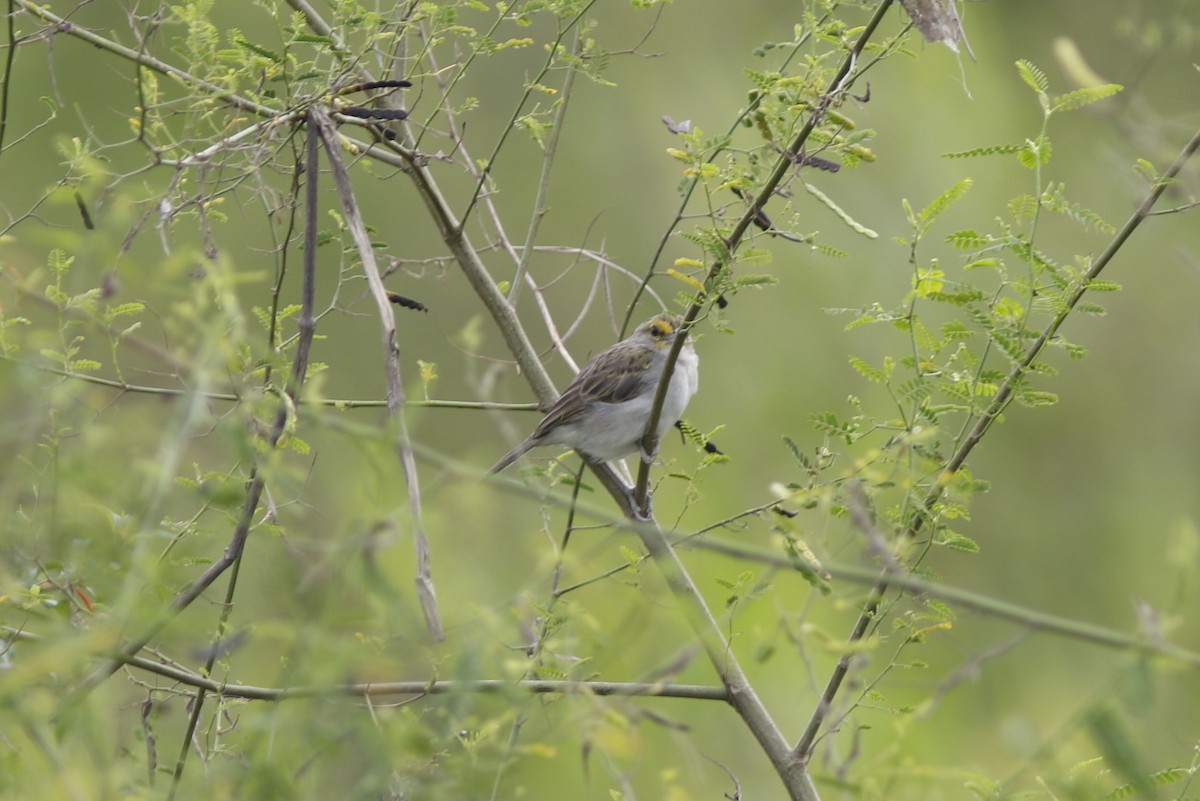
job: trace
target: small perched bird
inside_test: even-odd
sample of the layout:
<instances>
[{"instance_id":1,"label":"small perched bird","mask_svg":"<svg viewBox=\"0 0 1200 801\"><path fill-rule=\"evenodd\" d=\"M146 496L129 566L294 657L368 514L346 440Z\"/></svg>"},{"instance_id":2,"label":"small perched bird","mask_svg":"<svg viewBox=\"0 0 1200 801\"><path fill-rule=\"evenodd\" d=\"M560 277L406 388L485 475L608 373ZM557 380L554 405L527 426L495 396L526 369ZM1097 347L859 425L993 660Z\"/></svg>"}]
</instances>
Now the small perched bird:
<instances>
[{"instance_id":1,"label":"small perched bird","mask_svg":"<svg viewBox=\"0 0 1200 801\"><path fill-rule=\"evenodd\" d=\"M605 462L625 457L639 451L669 351L682 326L681 318L663 312L641 324L632 335L598 354L576 376L531 434L491 468L491 473L500 472L532 448L541 445L566 445L596 461ZM698 359L689 336L680 352L673 371L658 422L659 439L679 419L698 386Z\"/></svg>"}]
</instances>

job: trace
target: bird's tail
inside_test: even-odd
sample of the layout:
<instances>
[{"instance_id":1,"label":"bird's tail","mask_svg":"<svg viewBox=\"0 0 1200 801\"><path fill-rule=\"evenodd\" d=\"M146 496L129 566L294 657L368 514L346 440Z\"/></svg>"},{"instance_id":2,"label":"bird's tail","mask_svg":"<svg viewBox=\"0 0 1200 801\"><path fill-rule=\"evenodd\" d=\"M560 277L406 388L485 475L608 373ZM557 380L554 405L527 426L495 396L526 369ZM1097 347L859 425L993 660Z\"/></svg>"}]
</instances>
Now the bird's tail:
<instances>
[{"instance_id":1,"label":"bird's tail","mask_svg":"<svg viewBox=\"0 0 1200 801\"><path fill-rule=\"evenodd\" d=\"M506 454L489 470L489 474L495 474L505 469L533 447L534 443L527 439Z\"/></svg>"}]
</instances>

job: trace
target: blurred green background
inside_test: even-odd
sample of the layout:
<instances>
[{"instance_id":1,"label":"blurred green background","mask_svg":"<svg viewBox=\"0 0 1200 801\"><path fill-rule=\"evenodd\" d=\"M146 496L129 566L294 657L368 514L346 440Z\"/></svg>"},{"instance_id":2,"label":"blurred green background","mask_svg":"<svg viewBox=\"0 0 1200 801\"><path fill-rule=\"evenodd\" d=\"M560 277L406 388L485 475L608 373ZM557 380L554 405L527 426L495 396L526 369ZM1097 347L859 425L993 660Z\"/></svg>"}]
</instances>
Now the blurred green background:
<instances>
[{"instance_id":1,"label":"blurred green background","mask_svg":"<svg viewBox=\"0 0 1200 801\"><path fill-rule=\"evenodd\" d=\"M975 61L918 41L869 73L870 99L842 111L875 133L873 163L802 176L880 236L866 240L801 191L793 198L796 227L849 254L840 259L760 235L779 285L737 295L726 314L735 336L700 326L701 388L686 415L702 432L724 425L715 440L731 460L705 470L687 508L684 482L667 478L655 500L659 518L685 532L771 500L771 484L802 480L781 436L810 452L825 441L808 418L827 409L846 415L848 394L885 419L888 397L848 366L850 353L874 362L905 351L905 336L883 325L844 330L851 317L828 310L897 304L910 287L903 199L919 208L967 175L976 185L935 230L917 257L958 266L964 257L940 239L960 226L986 229L1012 195L1031 190L1033 176L1010 157L944 159L944 153L1023 140L1038 133L1041 110L1013 66L1021 58L1044 68L1056 93L1075 88L1056 56L1056 41L1071 40L1094 71L1127 91L1089 109L1054 118L1048 178L1119 227L1147 191L1131 167L1141 157L1163 169L1200 123L1200 6L1193 2L1004 2L961 6ZM991 486L956 530L980 543L976 556L937 551L925 565L949 584L1058 615L1136 632L1143 603L1172 642L1200 649L1194 602L1200 555L1200 388L1195 355L1200 349L1200 231L1195 210L1148 220L1105 274L1125 289L1101 298L1108 316L1072 318L1062 333L1091 352L1082 362L1051 357L1061 374L1040 384L1062 398L1050 409L1012 408L968 463ZM312 449L273 468L281 531L251 538L233 625L253 629L228 672L229 681L264 684L518 676L528 667L519 649L538 604L546 604L563 513L421 458L420 471L436 588L450 639L428 646L412 589L413 558L403 479L378 408L302 417L296 432ZM888 672L896 642L884 643L853 676L844 698L872 690L813 767L829 796L966 797L965 777L1038 772L1040 746L1062 767L1099 753L1074 723L1098 701L1128 699L1128 720L1151 770L1188 762L1200 732L1200 682L1194 670L1143 666L1134 655L1036 632L997 658L974 663L1021 628L961 609L953 630L903 652ZM272 743L302 731L320 778L298 780L285 762L275 787L365 790L382 765L417 776L450 759L460 785L429 783L426 797L487 797L516 709L528 719L500 797L605 798L614 787L633 797L710 797L733 789L709 755L738 774L745 798L777 797L780 787L730 709L681 701L532 700L517 696L438 698L382 713L383 725L334 701L294 702L253 717L234 735L251 761ZM137 589L124 570L178 587L221 551L240 497L238 479L212 492L214 508L169 574L152 564L166 539L148 544L114 510L154 527L142 504L156 482L247 463L237 441L245 421L226 404L209 403L182 441L176 437L186 400L117 393L0 361L0 450L13 455L0 475L5 502L34 520L5 515L3 594L33 581L35 560L69 565L120 627L125 615L152 615L165 595ZM598 3L595 34L613 54L603 85L579 78L567 112L538 244L592 248L640 277L678 207L681 165L664 152L678 143L659 119L666 114L716 135L726 130L748 98L744 68L774 69L779 51L756 58L754 48L791 39L798 3L689 1L648 10ZM171 175L165 167L82 187L98 229L84 232L70 192L60 191L0 240L3 314L30 317L19 362L53 345L52 315L13 285L38 276L52 246L75 253L75 292L116 270L118 299L147 303L141 339L206 366L213 391L226 385L212 323L175 315L195 290L197 225L184 222L161 237L153 214L124 256L120 244L143 209L127 197L155 198ZM0 175L1 224L11 223L60 178L70 137L94 138L117 173L148 163L127 124L137 102L130 65L61 33L17 52ZM853 618L858 588L846 584L824 599L799 578L692 552L684 557L719 612L727 581L748 568L772 587L739 607L728 626L756 684L790 738L798 736ZM408 396L423 397L418 360L438 365L431 398L530 401L532 396L455 265L431 262L393 274L388 287L425 303L429 313L397 312ZM563 675L623 680L649 676L687 650L692 637L649 564L566 596L569 618L555 647ZM318 329L319 393L336 398L382 399L383 371L377 319L361 279L348 279ZM275 263L264 194L251 182L224 197L211 237L247 319L223 335L263 340L245 308L266 304ZM535 414L412 408L406 420L421 450L482 471L534 426ZM354 169L364 213L389 257L420 261L448 255L408 179L377 164ZM503 52L470 75L455 97L478 97L463 140L472 158L487 158L543 52L533 47ZM105 761L110 736L120 755L139 754L137 701L146 691L117 675L88 704L105 738L81 736L93 761L73 763L83 782L142 771L133 758ZM495 200L512 241L523 241L542 163L537 145L517 131L494 163ZM582 309L596 269L568 254L538 254L530 272L542 284L562 331ZM635 284L615 275L568 342L579 363L611 342ZM580 582L622 562L634 539L600 530L574 534L563 581ZM796 525L820 556L849 564L870 561L849 523L806 511ZM236 759L189 765L186 791L251 797ZM197 605L166 631L161 647L183 661L208 640L216 605ZM276 30L259 4L215 3L216 24L267 42ZM1053 220L1043 233L1058 258L1099 253L1109 237ZM123 345L125 378L133 383L184 387L161 361ZM83 6L72 18L131 45L127 6ZM13 669L2 700L27 714L53 683ZM51 459L66 482L46 478L48 408L72 425ZM329 246L320 251L319 307L329 303L343 259ZM459 211L470 185L456 164L430 166ZM175 757L184 714L180 703L159 722L164 765ZM539 350L550 343L526 289L517 308ZM181 518L197 510L196 496L175 492L156 513ZM670 437L663 455L690 473L700 456ZM1193 165L1163 203L1186 204L1200 182ZM675 680L711 684L713 672L696 656ZM406 102L418 120L433 112L435 94L411 93ZM58 115L19 144L13 140L47 117L40 97L57 97ZM700 252L676 235L659 266ZM771 542L761 524L727 532L759 547ZM487 258L497 280L511 279L512 262L494 249ZM157 35L178 49L185 30L168 23ZM571 372L553 355L546 362L561 389ZM183 449L170 476L159 472L173 442ZM286 188L288 176L269 169L255 179ZM934 699L928 709L898 716L887 710ZM690 727L687 731L640 717L643 709ZM664 277L652 284L668 300L681 286ZM50 654L78 659L67 637ZM898 7L884 25L889 34L905 24ZM294 303L298 260L283 288ZM14 779L0 788L16 798L27 786ZM853 25L870 11L846 8ZM657 309L644 299L635 321ZM110 365L103 345L88 354ZM488 235L467 227L477 248Z\"/></svg>"}]
</instances>

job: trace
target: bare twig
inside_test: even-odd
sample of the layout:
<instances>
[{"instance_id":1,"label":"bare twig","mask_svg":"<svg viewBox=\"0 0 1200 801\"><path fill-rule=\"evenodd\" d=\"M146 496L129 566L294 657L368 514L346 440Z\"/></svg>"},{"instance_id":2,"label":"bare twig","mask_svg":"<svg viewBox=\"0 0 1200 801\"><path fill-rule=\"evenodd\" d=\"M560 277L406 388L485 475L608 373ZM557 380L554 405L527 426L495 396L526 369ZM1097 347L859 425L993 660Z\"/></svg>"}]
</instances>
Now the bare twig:
<instances>
[{"instance_id":1,"label":"bare twig","mask_svg":"<svg viewBox=\"0 0 1200 801\"><path fill-rule=\"evenodd\" d=\"M417 680L278 687L239 684L219 681L203 674L187 670L161 657L151 657L114 652L110 656L131 667L226 698L273 701L340 696L365 698L401 695L423 696L466 692L488 694L514 691L541 694L588 694L600 696L665 697L727 701L727 692L723 686L672 684L659 681L651 682L580 681L562 680ZM0 640L35 643L44 640L39 634L8 626L0 626Z\"/></svg>"},{"instance_id":2,"label":"bare twig","mask_svg":"<svg viewBox=\"0 0 1200 801\"><path fill-rule=\"evenodd\" d=\"M412 518L414 546L417 559L417 571L414 579L416 590L430 636L437 643L445 638L431 572L429 543L424 529L418 475L404 416L405 396L399 365L400 356L393 310L376 263L373 248L357 203L349 176L341 159L341 142L331 120L323 109L315 108L310 113L310 120L319 130L350 231L359 254L371 293L376 303L380 319L385 353L388 411L397 428L397 446L407 485L409 507Z\"/></svg>"},{"instance_id":3,"label":"bare twig","mask_svg":"<svg viewBox=\"0 0 1200 801\"><path fill-rule=\"evenodd\" d=\"M95 375L65 370L50 365L23 361L1 354L0 360L33 368L40 371L124 392L168 397L197 396L207 401L238 403L246 400L245 396L230 392L199 392L186 388L141 385ZM478 411L492 410L507 411L539 411L537 403L506 403L489 401L435 400L408 400L405 406L438 409L456 409ZM296 399L297 405L327 406L342 409L371 408L385 407L389 401L376 399L324 398L302 398Z\"/></svg>"}]
</instances>

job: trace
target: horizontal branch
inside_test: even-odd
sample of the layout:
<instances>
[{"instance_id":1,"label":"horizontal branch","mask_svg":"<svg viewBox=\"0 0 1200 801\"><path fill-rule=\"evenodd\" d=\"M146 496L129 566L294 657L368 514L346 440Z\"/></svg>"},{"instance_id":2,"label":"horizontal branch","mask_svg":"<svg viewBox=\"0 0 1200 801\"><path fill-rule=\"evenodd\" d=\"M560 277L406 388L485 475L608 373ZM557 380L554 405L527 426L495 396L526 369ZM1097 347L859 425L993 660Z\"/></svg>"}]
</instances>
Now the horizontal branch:
<instances>
[{"instance_id":1,"label":"horizontal branch","mask_svg":"<svg viewBox=\"0 0 1200 801\"><path fill-rule=\"evenodd\" d=\"M324 685L306 685L291 687L271 687L220 682L191 671L145 657L114 652L105 655L138 669L173 680L181 684L229 698L277 701L302 698L343 697L374 698L392 696L420 696L457 693L494 694L509 691L521 691L536 694L584 694L602 696L670 697L703 700L729 701L725 687L647 682L580 681L558 680L430 680L395 681ZM33 642L44 641L43 636L6 626L0 626L0 639Z\"/></svg>"},{"instance_id":2,"label":"horizontal branch","mask_svg":"<svg viewBox=\"0 0 1200 801\"><path fill-rule=\"evenodd\" d=\"M889 586L920 596L926 596L967 608L992 617L1023 625L1034 630L1054 633L1091 643L1120 649L1137 650L1169 658L1191 667L1200 669L1200 653L1163 641L1083 621L1051 614L967 590L929 581L910 573L889 569L886 573ZM689 544L693 547L764 564L781 569L796 569L796 564L785 557L733 543L697 539ZM824 563L820 565L834 578L861 584L873 585L880 579L879 571L864 567Z\"/></svg>"},{"instance_id":3,"label":"horizontal branch","mask_svg":"<svg viewBox=\"0 0 1200 801\"><path fill-rule=\"evenodd\" d=\"M886 576L890 584L896 587L961 605L998 618L1104 645L1125 648L1138 648L1177 660L1200 669L1200 654L1169 643L1151 641L1133 634L1043 612L950 586L925 580L911 574L888 572ZM577 514L587 516L618 531L635 531L640 522L619 516L604 508L554 492L542 492L516 481L493 479L495 483L514 493L535 498L543 503L565 509L575 505ZM788 570L797 570L796 564L783 556L737 544L696 538L696 532L672 538L672 546L711 551ZM823 562L821 566L835 578L862 584L874 584L881 574L869 568ZM465 476L479 476L478 470L467 470L461 465L438 454L424 450L423 455L445 469ZM616 573L629 567L622 565L610 572ZM768 507L758 507L753 513Z\"/></svg>"},{"instance_id":4,"label":"horizontal branch","mask_svg":"<svg viewBox=\"0 0 1200 801\"><path fill-rule=\"evenodd\" d=\"M107 387L125 392L173 397L197 395L208 400L226 402L240 402L246 398L235 393L201 392L188 388L178 388L131 384L125 381L101 377L23 361L0 354L0 359L64 377ZM537 403L510 403L483 401L437 400L407 400L406 405L410 407L449 409L521 411L540 411ZM327 406L347 409L387 407L386 399L375 399L299 398L296 403L303 405Z\"/></svg>"},{"instance_id":5,"label":"horizontal branch","mask_svg":"<svg viewBox=\"0 0 1200 801\"><path fill-rule=\"evenodd\" d=\"M1087 622L1051 614L999 599L924 579L910 573L883 571L882 575L892 587L956 604L996 618L1024 625L1037 630L1059 634L1103 646L1139 650L1169 658L1191 667L1200 668L1200 653L1163 641ZM619 516L606 509L557 492L543 493L517 481L494 480L498 484L515 493L529 495L544 503L566 509L574 505L578 514L587 516L616 530L635 531L641 523ZM787 570L798 570L795 562L778 554L733 543L702 539L696 536L714 527L707 526L699 531L671 538L672 547L710 551ZM871 585L882 579L880 571L865 567L822 562L821 566L834 578L858 584ZM425 451L423 455L445 469L466 476L478 476L478 471L469 470L440 455ZM754 513L770 507L763 506L748 511ZM610 572L616 573L628 567L623 565Z\"/></svg>"}]
</instances>

